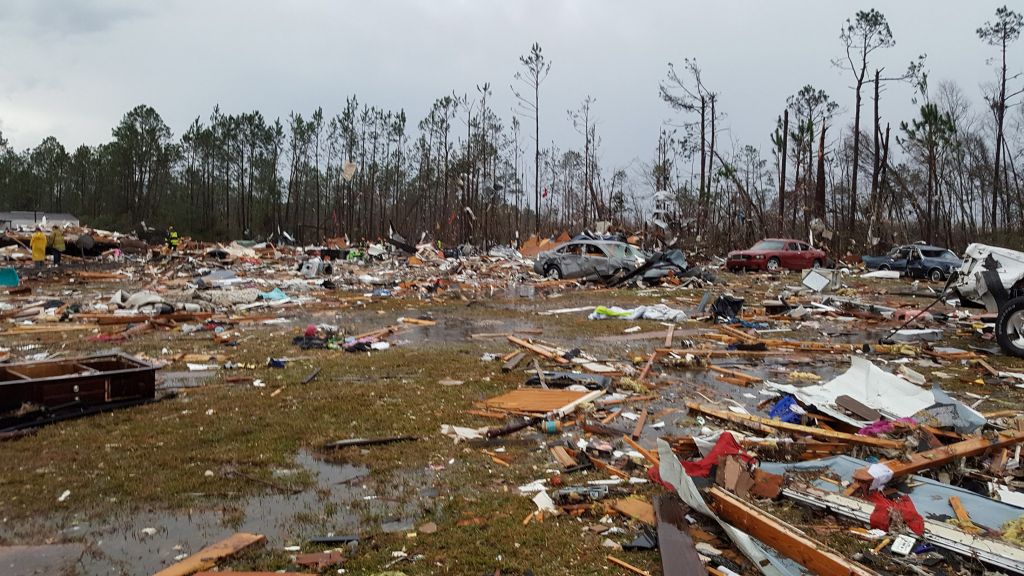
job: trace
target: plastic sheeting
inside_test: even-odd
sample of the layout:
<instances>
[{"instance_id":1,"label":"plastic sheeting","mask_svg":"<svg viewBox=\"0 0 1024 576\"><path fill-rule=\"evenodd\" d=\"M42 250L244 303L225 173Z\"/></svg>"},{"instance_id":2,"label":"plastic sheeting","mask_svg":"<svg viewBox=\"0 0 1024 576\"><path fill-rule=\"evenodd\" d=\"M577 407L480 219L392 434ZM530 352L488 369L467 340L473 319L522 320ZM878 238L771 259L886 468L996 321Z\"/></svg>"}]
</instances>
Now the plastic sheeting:
<instances>
[{"instance_id":1,"label":"plastic sheeting","mask_svg":"<svg viewBox=\"0 0 1024 576\"><path fill-rule=\"evenodd\" d=\"M615 318L633 320L641 319L678 322L685 320L687 316L684 311L672 308L662 304L648 306L641 306L631 309L624 309L616 306L610 307L599 306L587 317L592 320Z\"/></svg>"},{"instance_id":2,"label":"plastic sheeting","mask_svg":"<svg viewBox=\"0 0 1024 576\"><path fill-rule=\"evenodd\" d=\"M938 389L932 390L924 389L880 368L868 360L853 355L849 370L824 384L804 387L769 383L770 388L793 395L804 404L814 406L822 412L859 428L867 426L871 422L855 419L836 406L838 396L847 395L891 419L911 417L937 406L949 406L942 413L948 416L947 425L955 425L959 432L971 432L983 424L985 420L981 415L953 399Z\"/></svg>"}]
</instances>

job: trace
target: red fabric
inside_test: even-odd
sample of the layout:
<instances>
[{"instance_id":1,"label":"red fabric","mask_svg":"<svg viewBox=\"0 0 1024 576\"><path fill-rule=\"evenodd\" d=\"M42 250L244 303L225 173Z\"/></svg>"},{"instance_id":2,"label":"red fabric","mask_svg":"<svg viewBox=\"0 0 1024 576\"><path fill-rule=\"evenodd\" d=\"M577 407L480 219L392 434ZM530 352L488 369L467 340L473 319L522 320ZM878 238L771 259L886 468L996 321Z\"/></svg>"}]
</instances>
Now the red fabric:
<instances>
[{"instance_id":1,"label":"red fabric","mask_svg":"<svg viewBox=\"0 0 1024 576\"><path fill-rule=\"evenodd\" d=\"M755 458L745 453L730 432L723 432L720 436L712 450L705 458L695 461L686 461L681 463L688 476L693 477L707 477L714 465L716 465L719 459L724 456L737 455L746 462L751 463Z\"/></svg>"},{"instance_id":2,"label":"red fabric","mask_svg":"<svg viewBox=\"0 0 1024 576\"><path fill-rule=\"evenodd\" d=\"M870 527L888 531L890 526L893 510L900 515L907 526L918 535L924 535L924 523L923 518L917 511L911 499L905 495L900 495L891 500L887 498L879 492L871 492L867 499L876 505L870 517Z\"/></svg>"},{"instance_id":3,"label":"red fabric","mask_svg":"<svg viewBox=\"0 0 1024 576\"><path fill-rule=\"evenodd\" d=\"M647 469L648 479L653 483L659 485L668 490L675 491L676 487L663 480L660 475L659 466L652 466Z\"/></svg>"}]
</instances>

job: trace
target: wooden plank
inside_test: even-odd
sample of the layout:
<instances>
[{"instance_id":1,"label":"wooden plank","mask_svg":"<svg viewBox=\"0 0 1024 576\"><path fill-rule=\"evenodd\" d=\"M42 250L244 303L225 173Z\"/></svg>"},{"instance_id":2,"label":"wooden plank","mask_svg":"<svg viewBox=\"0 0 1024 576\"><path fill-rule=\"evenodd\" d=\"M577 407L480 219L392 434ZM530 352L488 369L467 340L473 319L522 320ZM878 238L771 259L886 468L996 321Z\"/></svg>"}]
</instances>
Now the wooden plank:
<instances>
[{"instance_id":1,"label":"wooden plank","mask_svg":"<svg viewBox=\"0 0 1024 576\"><path fill-rule=\"evenodd\" d=\"M602 407L625 404L637 402L647 402L659 399L659 397L655 395L646 395L642 396L633 396L608 400L598 402L598 405Z\"/></svg>"},{"instance_id":2,"label":"wooden plank","mask_svg":"<svg viewBox=\"0 0 1024 576\"><path fill-rule=\"evenodd\" d=\"M741 340L748 343L756 342L758 339L757 337L748 333L724 324L718 324L716 327L720 332L727 335Z\"/></svg>"},{"instance_id":3,"label":"wooden plank","mask_svg":"<svg viewBox=\"0 0 1024 576\"><path fill-rule=\"evenodd\" d=\"M747 382L749 384L759 383L764 382L762 378L745 373L737 370L727 369L716 365L710 364L706 367L712 371L737 379Z\"/></svg>"},{"instance_id":4,"label":"wooden plank","mask_svg":"<svg viewBox=\"0 0 1024 576\"><path fill-rule=\"evenodd\" d=\"M642 576L651 576L650 573L628 563L613 556L609 555L606 558L609 562L622 568L632 573Z\"/></svg>"},{"instance_id":5,"label":"wooden plank","mask_svg":"<svg viewBox=\"0 0 1024 576\"><path fill-rule=\"evenodd\" d=\"M966 532L974 534L980 533L981 529L976 526L973 522L958 496L951 496L949 499L949 503L955 514L960 528Z\"/></svg>"},{"instance_id":6,"label":"wooden plank","mask_svg":"<svg viewBox=\"0 0 1024 576\"><path fill-rule=\"evenodd\" d=\"M594 467L614 476L627 480L630 478L630 475L596 458L591 458L590 460Z\"/></svg>"},{"instance_id":7,"label":"wooden plank","mask_svg":"<svg viewBox=\"0 0 1024 576\"><path fill-rule=\"evenodd\" d=\"M502 372L510 372L515 369L518 364L525 358L526 354L525 352L516 352L502 367Z\"/></svg>"},{"instance_id":8,"label":"wooden plank","mask_svg":"<svg viewBox=\"0 0 1024 576\"><path fill-rule=\"evenodd\" d=\"M655 514L653 506L649 503L636 497L629 497L615 500L611 503L613 509L618 512L629 517L652 526L656 524Z\"/></svg>"},{"instance_id":9,"label":"wooden plank","mask_svg":"<svg viewBox=\"0 0 1024 576\"><path fill-rule=\"evenodd\" d=\"M675 326L674 324L669 326L668 331L665 337L664 344L665 347L668 348L672 346L674 337Z\"/></svg>"},{"instance_id":10,"label":"wooden plank","mask_svg":"<svg viewBox=\"0 0 1024 576\"><path fill-rule=\"evenodd\" d=\"M532 343L512 335L507 336L508 341L512 343L528 350L547 359L551 360L559 364L569 364L570 361L544 347L538 346Z\"/></svg>"},{"instance_id":11,"label":"wooden plank","mask_svg":"<svg viewBox=\"0 0 1024 576\"><path fill-rule=\"evenodd\" d=\"M660 462L656 454L642 447L633 440L629 436L623 435L622 440L632 447L635 450L641 454L654 466L659 466Z\"/></svg>"},{"instance_id":12,"label":"wooden plank","mask_svg":"<svg viewBox=\"0 0 1024 576\"><path fill-rule=\"evenodd\" d=\"M659 494L654 497L653 503L656 517L658 541L662 564L662 576L690 576L700 574L703 569L703 565L691 537L681 528L687 525L685 518L686 513L680 501L665 494Z\"/></svg>"},{"instance_id":13,"label":"wooden plank","mask_svg":"<svg viewBox=\"0 0 1024 576\"><path fill-rule=\"evenodd\" d=\"M899 478L918 473L925 470L942 466L959 458L974 456L981 454L990 449L996 449L1006 447L1017 443L1024 442L1024 431L1020 431L1010 434L1001 434L994 441L984 437L974 438L910 455L907 461L889 460L881 462L893 472L893 479ZM862 485L870 484L873 479L866 467L854 472L853 477L856 482Z\"/></svg>"},{"instance_id":14,"label":"wooden plank","mask_svg":"<svg viewBox=\"0 0 1024 576\"><path fill-rule=\"evenodd\" d=\"M631 436L633 440L638 440L641 436L646 423L648 412L647 408L640 411L640 415Z\"/></svg>"},{"instance_id":15,"label":"wooden plank","mask_svg":"<svg viewBox=\"0 0 1024 576\"><path fill-rule=\"evenodd\" d=\"M711 506L720 517L730 524L773 548L781 554L793 560L808 569L811 573L826 575L877 576L876 572L843 557L805 535L783 521L773 517L739 499L718 487L712 487L707 493L711 500Z\"/></svg>"},{"instance_id":16,"label":"wooden plank","mask_svg":"<svg viewBox=\"0 0 1024 576\"><path fill-rule=\"evenodd\" d=\"M550 452L557 462L564 468L566 468L577 465L577 461L573 457L569 455L565 448L561 446L555 446L550 449Z\"/></svg>"},{"instance_id":17,"label":"wooden plank","mask_svg":"<svg viewBox=\"0 0 1024 576\"><path fill-rule=\"evenodd\" d=\"M647 377L657 357L657 351L652 352L647 361L643 367L637 379L637 383L643 383Z\"/></svg>"},{"instance_id":18,"label":"wooden plank","mask_svg":"<svg viewBox=\"0 0 1024 576\"><path fill-rule=\"evenodd\" d=\"M203 570L208 570L216 566L217 561L227 558L247 548L265 541L265 536L248 533L237 533L227 538L208 546L196 553L154 574L154 576L188 576Z\"/></svg>"},{"instance_id":19,"label":"wooden plank","mask_svg":"<svg viewBox=\"0 0 1024 576\"><path fill-rule=\"evenodd\" d=\"M756 430L763 431L765 427L832 440L838 440L856 444L888 449L897 449L904 446L903 442L860 435L845 433L783 422L753 415L743 415L692 402L686 402L688 409L731 422L742 424Z\"/></svg>"}]
</instances>

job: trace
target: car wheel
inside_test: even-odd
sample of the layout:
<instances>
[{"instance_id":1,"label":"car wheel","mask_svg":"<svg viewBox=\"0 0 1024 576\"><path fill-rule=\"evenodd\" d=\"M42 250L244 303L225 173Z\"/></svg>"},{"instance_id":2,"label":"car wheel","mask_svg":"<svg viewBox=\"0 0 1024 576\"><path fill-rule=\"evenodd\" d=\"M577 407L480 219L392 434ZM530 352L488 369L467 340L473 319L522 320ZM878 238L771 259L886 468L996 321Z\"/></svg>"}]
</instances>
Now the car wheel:
<instances>
[{"instance_id":1,"label":"car wheel","mask_svg":"<svg viewBox=\"0 0 1024 576\"><path fill-rule=\"evenodd\" d=\"M551 265L546 268L545 273L546 278L559 280L563 278L562 270L556 265Z\"/></svg>"},{"instance_id":2,"label":"car wheel","mask_svg":"<svg viewBox=\"0 0 1024 576\"><path fill-rule=\"evenodd\" d=\"M883 264L878 267L878 270L885 271L887 271L891 269L889 265L887 264Z\"/></svg>"},{"instance_id":3,"label":"car wheel","mask_svg":"<svg viewBox=\"0 0 1024 576\"><path fill-rule=\"evenodd\" d=\"M944 274L940 268L934 268L929 271L928 276L931 281L935 282L939 282L944 280Z\"/></svg>"},{"instance_id":4,"label":"car wheel","mask_svg":"<svg viewBox=\"0 0 1024 576\"><path fill-rule=\"evenodd\" d=\"M818 269L822 267L822 263L820 259L815 259L812 264L812 268L814 269Z\"/></svg>"},{"instance_id":5,"label":"car wheel","mask_svg":"<svg viewBox=\"0 0 1024 576\"><path fill-rule=\"evenodd\" d=\"M1001 308L997 317L995 328L998 343L1003 351L1016 357L1024 357L1024 296L1009 301Z\"/></svg>"},{"instance_id":6,"label":"car wheel","mask_svg":"<svg viewBox=\"0 0 1024 576\"><path fill-rule=\"evenodd\" d=\"M766 266L767 271L777 271L780 266L780 260L776 257L772 257L767 260Z\"/></svg>"}]
</instances>

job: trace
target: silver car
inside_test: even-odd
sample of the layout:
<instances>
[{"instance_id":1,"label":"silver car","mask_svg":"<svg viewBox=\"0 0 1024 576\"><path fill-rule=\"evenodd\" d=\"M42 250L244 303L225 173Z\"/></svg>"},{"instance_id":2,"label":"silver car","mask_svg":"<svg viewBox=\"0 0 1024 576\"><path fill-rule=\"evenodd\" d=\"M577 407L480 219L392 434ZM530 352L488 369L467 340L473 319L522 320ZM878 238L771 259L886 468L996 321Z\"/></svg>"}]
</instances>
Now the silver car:
<instances>
[{"instance_id":1,"label":"silver car","mask_svg":"<svg viewBox=\"0 0 1024 576\"><path fill-rule=\"evenodd\" d=\"M538 254L534 263L534 271L549 278L563 279L595 279L611 277L620 272L627 273L642 265L645 261L644 254L637 248L624 242L595 240L573 240L562 245L555 249Z\"/></svg>"}]
</instances>

